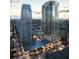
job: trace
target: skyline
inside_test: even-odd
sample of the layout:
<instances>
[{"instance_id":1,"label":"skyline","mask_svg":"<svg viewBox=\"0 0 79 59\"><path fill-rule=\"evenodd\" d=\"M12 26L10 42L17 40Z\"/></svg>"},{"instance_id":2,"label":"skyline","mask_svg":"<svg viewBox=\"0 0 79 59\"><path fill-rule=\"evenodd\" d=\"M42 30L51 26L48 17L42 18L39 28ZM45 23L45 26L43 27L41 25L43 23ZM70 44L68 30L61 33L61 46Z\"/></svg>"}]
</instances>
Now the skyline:
<instances>
[{"instance_id":1,"label":"skyline","mask_svg":"<svg viewBox=\"0 0 79 59\"><path fill-rule=\"evenodd\" d=\"M21 10L22 4L30 4L31 5L32 13L32 18L35 19L41 19L42 17L41 10L42 12L42 5L46 2L50 0L10 0L10 18L16 18L20 18L21 14ZM59 18L70 18L68 17L69 15L69 11L67 12L61 10L68 10L70 10L67 8L69 8L68 4L69 6L68 1L69 0L56 0L58 3L59 1ZM60 11L61 11L63 12L60 13ZM17 17L17 16L18 16L19 17Z\"/></svg>"}]
</instances>

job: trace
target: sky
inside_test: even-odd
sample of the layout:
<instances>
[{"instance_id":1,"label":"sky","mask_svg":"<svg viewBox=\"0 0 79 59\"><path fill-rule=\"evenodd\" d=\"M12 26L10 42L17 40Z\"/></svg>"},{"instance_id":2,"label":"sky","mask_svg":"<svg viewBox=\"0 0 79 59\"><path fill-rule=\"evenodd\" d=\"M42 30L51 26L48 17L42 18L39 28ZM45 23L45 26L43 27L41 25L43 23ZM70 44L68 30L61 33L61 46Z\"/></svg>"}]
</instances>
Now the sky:
<instances>
[{"instance_id":1,"label":"sky","mask_svg":"<svg viewBox=\"0 0 79 59\"><path fill-rule=\"evenodd\" d=\"M46 2L50 0L10 0L10 17L13 18L17 17L16 18L18 17L19 19L21 15L21 10L22 4L30 4L31 5L32 13L32 18L35 19L39 19L40 18L41 20L42 16L42 13L41 15L42 9L42 5ZM69 12L66 12L61 10L68 10L69 8L69 0L57 0L55 1L59 2L59 11L61 11L63 11L61 13L59 12L59 18L68 18L69 14Z\"/></svg>"}]
</instances>

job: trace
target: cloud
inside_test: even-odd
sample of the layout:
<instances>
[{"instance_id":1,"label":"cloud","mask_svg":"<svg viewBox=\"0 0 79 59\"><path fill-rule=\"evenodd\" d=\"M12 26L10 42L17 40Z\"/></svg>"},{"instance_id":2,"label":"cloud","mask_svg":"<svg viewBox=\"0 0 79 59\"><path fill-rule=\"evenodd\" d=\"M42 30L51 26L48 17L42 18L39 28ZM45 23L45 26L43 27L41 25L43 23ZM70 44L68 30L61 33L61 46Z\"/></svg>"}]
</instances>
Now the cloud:
<instances>
[{"instance_id":1,"label":"cloud","mask_svg":"<svg viewBox=\"0 0 79 59\"><path fill-rule=\"evenodd\" d=\"M69 8L67 7L62 7L60 11L59 12L59 18L64 18L65 19L69 18Z\"/></svg>"},{"instance_id":2,"label":"cloud","mask_svg":"<svg viewBox=\"0 0 79 59\"><path fill-rule=\"evenodd\" d=\"M68 10L62 10L60 11L59 12L59 13L66 12L66 13L70 11Z\"/></svg>"},{"instance_id":3,"label":"cloud","mask_svg":"<svg viewBox=\"0 0 79 59\"><path fill-rule=\"evenodd\" d=\"M33 11L32 14L32 18L36 18L36 19L40 18L40 20L42 16L41 12L39 12Z\"/></svg>"},{"instance_id":4,"label":"cloud","mask_svg":"<svg viewBox=\"0 0 79 59\"><path fill-rule=\"evenodd\" d=\"M10 0L10 3L17 3L23 1L21 0Z\"/></svg>"},{"instance_id":5,"label":"cloud","mask_svg":"<svg viewBox=\"0 0 79 59\"><path fill-rule=\"evenodd\" d=\"M33 11L32 12L32 13L39 14L41 14L41 12Z\"/></svg>"}]
</instances>

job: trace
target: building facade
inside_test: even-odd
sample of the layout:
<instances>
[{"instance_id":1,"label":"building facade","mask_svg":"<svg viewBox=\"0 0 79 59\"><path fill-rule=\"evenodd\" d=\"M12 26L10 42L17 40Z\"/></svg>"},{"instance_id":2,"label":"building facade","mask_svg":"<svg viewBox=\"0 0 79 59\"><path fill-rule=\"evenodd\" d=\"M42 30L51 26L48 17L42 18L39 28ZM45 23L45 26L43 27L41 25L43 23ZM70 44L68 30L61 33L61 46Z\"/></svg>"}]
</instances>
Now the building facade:
<instances>
[{"instance_id":1,"label":"building facade","mask_svg":"<svg viewBox=\"0 0 79 59\"><path fill-rule=\"evenodd\" d=\"M57 17L58 19L58 9L59 3L55 1L49 1L45 3L44 4L42 7L42 17L43 27L42 25L43 30L45 33L45 35L50 35L55 34L59 32L58 27L59 29L58 24L59 26L58 22Z\"/></svg>"},{"instance_id":2,"label":"building facade","mask_svg":"<svg viewBox=\"0 0 79 59\"><path fill-rule=\"evenodd\" d=\"M20 20L18 19L10 19L10 58L12 59L18 57L19 58L21 56L18 56L20 51L21 53L24 52L23 46L18 34L19 34L17 31L17 26L16 28L17 20ZM15 54L17 55L14 55Z\"/></svg>"},{"instance_id":3,"label":"building facade","mask_svg":"<svg viewBox=\"0 0 79 59\"><path fill-rule=\"evenodd\" d=\"M32 15L31 6L26 4L23 4L22 7L21 15L21 19L17 21L17 24L16 24L18 32L19 32L20 39L22 40L24 48L25 47L27 47L25 46L29 44L29 46L32 42Z\"/></svg>"},{"instance_id":4,"label":"building facade","mask_svg":"<svg viewBox=\"0 0 79 59\"><path fill-rule=\"evenodd\" d=\"M21 35L22 39L23 39L25 44L24 45L33 43L32 42L32 15L31 6L26 4L24 4L22 5L21 18L21 22L20 20L21 24L21 33L22 31Z\"/></svg>"},{"instance_id":5,"label":"building facade","mask_svg":"<svg viewBox=\"0 0 79 59\"><path fill-rule=\"evenodd\" d=\"M59 35L67 41L69 41L69 20L67 19L58 19L60 20L59 29Z\"/></svg>"},{"instance_id":6,"label":"building facade","mask_svg":"<svg viewBox=\"0 0 79 59\"><path fill-rule=\"evenodd\" d=\"M38 33L42 28L42 24L41 19L33 19L32 22L32 35L38 35Z\"/></svg>"}]
</instances>

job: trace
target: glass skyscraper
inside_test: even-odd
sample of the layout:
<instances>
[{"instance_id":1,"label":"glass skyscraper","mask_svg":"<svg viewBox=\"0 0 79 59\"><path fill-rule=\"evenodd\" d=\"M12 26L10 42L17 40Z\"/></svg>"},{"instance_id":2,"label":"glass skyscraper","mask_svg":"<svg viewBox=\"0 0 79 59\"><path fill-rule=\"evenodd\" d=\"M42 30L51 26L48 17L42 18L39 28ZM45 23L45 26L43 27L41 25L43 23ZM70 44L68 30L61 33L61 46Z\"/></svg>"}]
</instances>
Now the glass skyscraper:
<instances>
[{"instance_id":1,"label":"glass skyscraper","mask_svg":"<svg viewBox=\"0 0 79 59\"><path fill-rule=\"evenodd\" d=\"M21 40L23 41L23 46L26 47L26 45L30 44L29 45L32 43L32 15L31 6L26 4L23 4L22 7L21 16L21 20L18 21L18 28Z\"/></svg>"},{"instance_id":2,"label":"glass skyscraper","mask_svg":"<svg viewBox=\"0 0 79 59\"><path fill-rule=\"evenodd\" d=\"M58 19L60 20L59 31L59 35L67 41L69 40L69 19Z\"/></svg>"},{"instance_id":3,"label":"glass skyscraper","mask_svg":"<svg viewBox=\"0 0 79 59\"><path fill-rule=\"evenodd\" d=\"M50 35L58 33L58 26L59 26L57 18L58 18L58 9L59 3L55 1L49 1L45 3L44 4L42 7L42 15L43 27L42 25L43 29L44 33L45 31L45 35Z\"/></svg>"}]
</instances>

